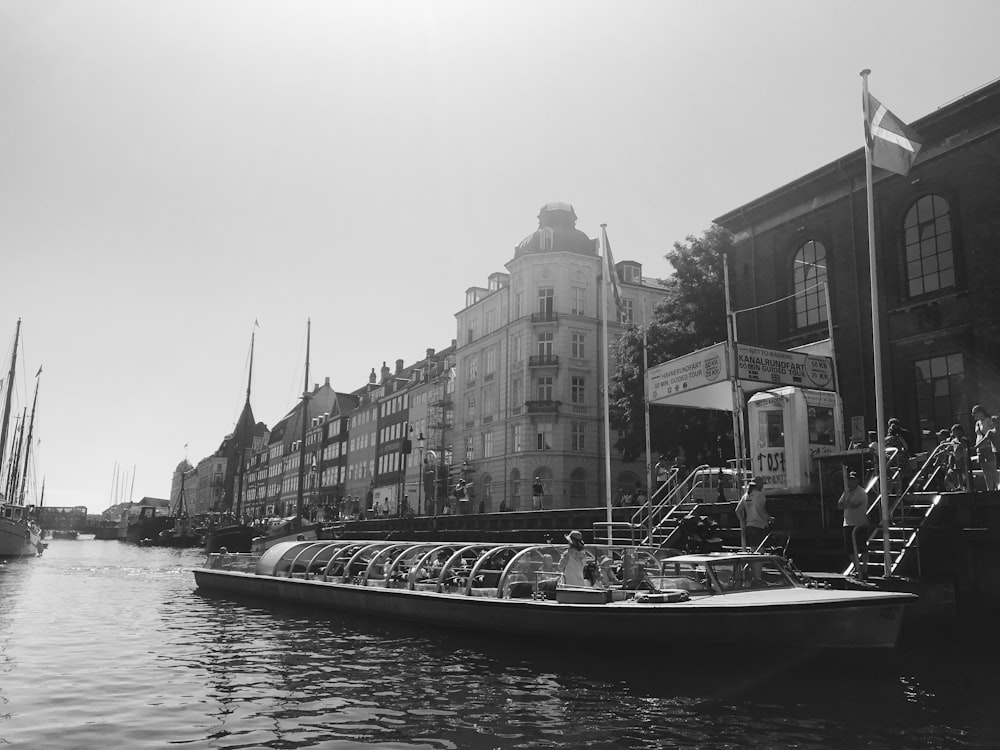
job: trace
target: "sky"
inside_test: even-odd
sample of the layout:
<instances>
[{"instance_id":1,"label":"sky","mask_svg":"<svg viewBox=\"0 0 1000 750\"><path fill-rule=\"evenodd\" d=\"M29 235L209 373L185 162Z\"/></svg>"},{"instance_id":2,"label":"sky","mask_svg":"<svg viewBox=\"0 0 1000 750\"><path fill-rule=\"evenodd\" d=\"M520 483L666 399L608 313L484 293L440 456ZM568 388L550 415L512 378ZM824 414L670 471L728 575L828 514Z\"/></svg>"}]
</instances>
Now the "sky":
<instances>
[{"instance_id":1,"label":"sky","mask_svg":"<svg viewBox=\"0 0 1000 750\"><path fill-rule=\"evenodd\" d=\"M580 229L595 238L605 222L618 260L640 261L647 276L663 278L671 272L663 255L677 242L706 230L714 218L862 146L860 69L871 68L870 90L903 121L912 121L1000 76L1000 4L989 0L671 2L570 0L429 1L329 0L0 0L0 369L6 376L17 318L24 322L14 394L15 414L31 403L37 369L42 368L35 430L34 497L44 477L46 505L104 509L114 500L169 496L172 471L185 456L193 463L213 452L235 424L245 396L251 332L257 333L251 398L256 418L272 425L294 406L302 388L307 320L312 319L311 380L347 393L363 386L371 369L401 358L408 365L451 344L466 288L483 285L512 258L514 245L536 229L540 206L558 200L574 205Z\"/></svg>"}]
</instances>

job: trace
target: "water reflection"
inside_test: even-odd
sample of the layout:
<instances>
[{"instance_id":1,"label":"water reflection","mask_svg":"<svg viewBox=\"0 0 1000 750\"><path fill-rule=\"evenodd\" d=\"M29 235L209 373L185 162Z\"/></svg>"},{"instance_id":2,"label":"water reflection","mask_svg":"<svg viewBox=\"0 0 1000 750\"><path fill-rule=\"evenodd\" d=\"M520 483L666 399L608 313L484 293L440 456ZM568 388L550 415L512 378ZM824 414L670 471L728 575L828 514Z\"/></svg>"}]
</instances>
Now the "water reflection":
<instances>
[{"instance_id":1,"label":"water reflection","mask_svg":"<svg viewBox=\"0 0 1000 750\"><path fill-rule=\"evenodd\" d=\"M400 748L773 747L983 748L996 746L998 735L992 703L996 646L944 640L881 654L843 653L819 657L755 651L752 642L742 651L689 648L666 637L658 648L637 648L625 640L578 642L568 649L529 640L486 637L343 615L208 596L195 591L189 567L201 560L197 553L133 548L113 542L55 542L45 556L28 565L0 566L0 741L32 747L75 748L118 743L130 748L183 744L221 748L372 747Z\"/></svg>"}]
</instances>

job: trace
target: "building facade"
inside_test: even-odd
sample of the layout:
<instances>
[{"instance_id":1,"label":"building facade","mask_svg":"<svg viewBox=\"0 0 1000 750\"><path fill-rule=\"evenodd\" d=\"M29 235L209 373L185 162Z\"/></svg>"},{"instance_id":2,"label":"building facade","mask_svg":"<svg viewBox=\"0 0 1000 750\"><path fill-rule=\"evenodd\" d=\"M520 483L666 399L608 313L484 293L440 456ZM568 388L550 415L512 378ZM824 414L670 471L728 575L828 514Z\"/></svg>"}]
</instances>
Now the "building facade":
<instances>
[{"instance_id":1,"label":"building facade","mask_svg":"<svg viewBox=\"0 0 1000 750\"><path fill-rule=\"evenodd\" d=\"M969 429L970 406L980 402L993 414L1000 406L1000 309L995 303L1000 277L997 249L1000 244L1000 83L994 83L944 106L910 125L924 140L923 148L907 177L876 170L874 182L877 288L886 417L895 416L911 429L923 450L935 442L934 433L957 422ZM828 325L827 290L848 437L861 438L876 426L873 338L864 154L861 149L715 219L736 237L730 264L734 309L759 309L737 315L740 340L782 350L826 337Z\"/></svg>"}]
</instances>

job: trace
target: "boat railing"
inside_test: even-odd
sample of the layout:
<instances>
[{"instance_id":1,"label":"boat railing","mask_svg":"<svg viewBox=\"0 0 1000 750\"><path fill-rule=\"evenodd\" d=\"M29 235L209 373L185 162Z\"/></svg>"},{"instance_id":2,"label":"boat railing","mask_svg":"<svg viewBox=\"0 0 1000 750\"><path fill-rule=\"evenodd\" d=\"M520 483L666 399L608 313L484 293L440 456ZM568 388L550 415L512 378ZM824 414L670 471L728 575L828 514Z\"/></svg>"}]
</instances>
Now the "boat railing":
<instances>
[{"instance_id":1,"label":"boat railing","mask_svg":"<svg viewBox=\"0 0 1000 750\"><path fill-rule=\"evenodd\" d=\"M711 478L712 467L707 464L702 464L693 469L684 480L677 482L654 504L654 498L658 496L659 491L652 496L649 508L641 508L633 515L632 522L637 529L642 529L644 534L643 543L652 546L668 546L677 528L677 519L683 514L692 510L691 504L695 491L703 486L706 477Z\"/></svg>"}]
</instances>

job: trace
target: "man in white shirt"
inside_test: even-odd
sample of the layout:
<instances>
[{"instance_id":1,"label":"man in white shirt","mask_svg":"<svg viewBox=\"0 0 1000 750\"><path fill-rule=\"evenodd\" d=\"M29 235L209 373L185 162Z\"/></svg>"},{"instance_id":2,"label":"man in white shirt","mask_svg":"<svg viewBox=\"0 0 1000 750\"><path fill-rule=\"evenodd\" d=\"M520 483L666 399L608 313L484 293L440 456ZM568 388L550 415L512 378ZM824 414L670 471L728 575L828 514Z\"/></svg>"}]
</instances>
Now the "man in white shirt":
<instances>
[{"instance_id":1,"label":"man in white shirt","mask_svg":"<svg viewBox=\"0 0 1000 750\"><path fill-rule=\"evenodd\" d=\"M749 482L746 492L736 506L735 512L740 522L744 545L752 551L756 551L765 538L771 519L766 508L766 497L763 491L763 481L759 478L752 478Z\"/></svg>"},{"instance_id":2,"label":"man in white shirt","mask_svg":"<svg viewBox=\"0 0 1000 750\"><path fill-rule=\"evenodd\" d=\"M838 501L838 507L844 511L844 519L843 526L845 547L854 567L855 575L862 580L866 580L869 560L868 540L870 535L867 518L869 499L867 493L859 485L859 479L856 472L849 472L847 480L847 487Z\"/></svg>"}]
</instances>

